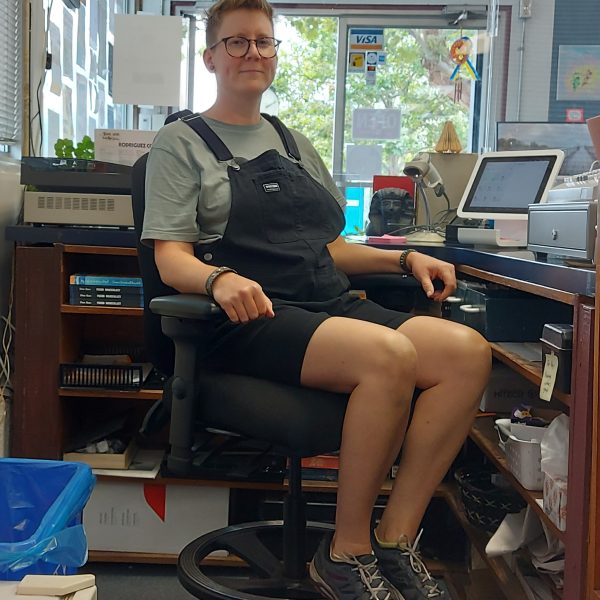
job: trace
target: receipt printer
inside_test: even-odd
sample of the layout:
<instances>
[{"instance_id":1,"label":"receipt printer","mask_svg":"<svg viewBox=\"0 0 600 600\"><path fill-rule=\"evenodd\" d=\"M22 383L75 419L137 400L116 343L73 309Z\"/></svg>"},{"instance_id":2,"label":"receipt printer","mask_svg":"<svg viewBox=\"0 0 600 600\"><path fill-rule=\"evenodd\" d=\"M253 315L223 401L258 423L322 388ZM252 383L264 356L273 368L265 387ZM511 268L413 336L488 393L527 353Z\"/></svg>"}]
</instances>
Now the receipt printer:
<instances>
[{"instance_id":1,"label":"receipt printer","mask_svg":"<svg viewBox=\"0 0 600 600\"><path fill-rule=\"evenodd\" d=\"M551 203L535 204L529 206L527 246L529 250L579 259L593 262L596 239L597 209L597 201L584 201L580 202Z\"/></svg>"}]
</instances>

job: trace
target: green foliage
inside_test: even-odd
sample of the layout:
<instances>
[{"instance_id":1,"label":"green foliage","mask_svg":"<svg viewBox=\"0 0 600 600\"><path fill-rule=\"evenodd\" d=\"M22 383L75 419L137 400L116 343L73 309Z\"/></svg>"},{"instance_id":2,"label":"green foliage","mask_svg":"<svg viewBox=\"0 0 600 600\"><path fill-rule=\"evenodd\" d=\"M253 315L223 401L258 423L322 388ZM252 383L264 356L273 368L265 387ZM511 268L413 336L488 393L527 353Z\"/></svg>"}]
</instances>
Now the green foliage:
<instances>
[{"instance_id":1,"label":"green foliage","mask_svg":"<svg viewBox=\"0 0 600 600\"><path fill-rule=\"evenodd\" d=\"M54 147L55 155L59 158L73 158L74 154L74 150L73 141L67 138L60 138L55 142Z\"/></svg>"},{"instance_id":2,"label":"green foliage","mask_svg":"<svg viewBox=\"0 0 600 600\"><path fill-rule=\"evenodd\" d=\"M75 148L72 140L67 138L59 138L54 145L55 155L59 158L93 159L95 155L94 148L94 143L89 135L85 135Z\"/></svg>"},{"instance_id":3,"label":"green foliage","mask_svg":"<svg viewBox=\"0 0 600 600\"><path fill-rule=\"evenodd\" d=\"M400 108L402 116L400 140L382 143L383 147L384 174L399 174L405 161L421 150L432 150L438 140L446 121L452 121L464 147L468 146L470 91L469 80L463 83L463 98L459 103L454 103L454 84L448 80L455 66L449 56L449 48L459 33L452 30L399 29L385 29L386 64L378 67L376 85L367 85L364 73L351 73L347 75L344 143L372 143L368 141L352 141L352 114L355 108ZM332 167L333 121L335 90L337 39L337 19L317 17L289 17L287 22L293 34L283 42L279 55L278 74L273 86L280 102L280 116L284 122L299 130L311 140L328 166Z\"/></svg>"}]
</instances>

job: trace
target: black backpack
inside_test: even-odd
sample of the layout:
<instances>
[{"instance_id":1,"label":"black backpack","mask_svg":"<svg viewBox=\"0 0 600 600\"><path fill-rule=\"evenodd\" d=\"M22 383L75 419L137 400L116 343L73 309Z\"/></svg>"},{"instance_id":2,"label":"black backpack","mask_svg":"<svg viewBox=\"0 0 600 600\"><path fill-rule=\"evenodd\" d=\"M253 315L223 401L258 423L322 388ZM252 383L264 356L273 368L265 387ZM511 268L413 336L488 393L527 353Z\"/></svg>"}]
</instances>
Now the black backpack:
<instances>
[{"instance_id":1,"label":"black backpack","mask_svg":"<svg viewBox=\"0 0 600 600\"><path fill-rule=\"evenodd\" d=\"M366 231L366 234L370 236L379 236L394 233L400 235L409 230L415 223L415 204L414 199L408 191L400 188L383 188L374 193L371 200Z\"/></svg>"}]
</instances>

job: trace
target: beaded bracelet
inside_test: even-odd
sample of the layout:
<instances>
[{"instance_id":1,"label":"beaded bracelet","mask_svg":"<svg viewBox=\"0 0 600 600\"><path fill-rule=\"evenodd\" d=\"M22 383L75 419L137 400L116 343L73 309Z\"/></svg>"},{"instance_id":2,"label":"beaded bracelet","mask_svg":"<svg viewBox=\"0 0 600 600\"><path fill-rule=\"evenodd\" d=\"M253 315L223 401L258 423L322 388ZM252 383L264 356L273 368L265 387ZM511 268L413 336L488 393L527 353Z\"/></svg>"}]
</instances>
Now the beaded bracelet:
<instances>
[{"instance_id":1,"label":"beaded bracelet","mask_svg":"<svg viewBox=\"0 0 600 600\"><path fill-rule=\"evenodd\" d=\"M413 273L407 263L407 259L410 254L417 250L411 249L406 249L401 252L399 259L399 264L400 268L404 273L409 274Z\"/></svg>"},{"instance_id":2,"label":"beaded bracelet","mask_svg":"<svg viewBox=\"0 0 600 600\"><path fill-rule=\"evenodd\" d=\"M214 300L212 289L215 281L219 276L227 272L231 272L237 275L237 271L229 267L221 266L212 271L207 278L205 285L206 293L211 300Z\"/></svg>"}]
</instances>

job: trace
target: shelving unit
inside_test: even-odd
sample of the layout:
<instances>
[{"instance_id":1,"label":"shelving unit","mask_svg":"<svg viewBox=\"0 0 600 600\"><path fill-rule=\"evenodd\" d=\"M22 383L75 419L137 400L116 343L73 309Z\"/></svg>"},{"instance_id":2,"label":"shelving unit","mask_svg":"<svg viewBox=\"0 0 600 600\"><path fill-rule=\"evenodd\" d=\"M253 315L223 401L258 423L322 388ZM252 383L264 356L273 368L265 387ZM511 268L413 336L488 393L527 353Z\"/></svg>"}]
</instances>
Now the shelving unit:
<instances>
[{"instance_id":1,"label":"shelving unit","mask_svg":"<svg viewBox=\"0 0 600 600\"><path fill-rule=\"evenodd\" d=\"M142 309L74 306L68 304L68 275L78 272L138 275L137 255L134 248L54 244L50 246L17 245L16 254L16 300L15 397L12 414L11 454L15 456L56 459L61 457L65 443L77 428L81 414L128 406L143 415L151 401L161 398L160 390L116 391L67 389L58 386L58 364L76 361L82 353L99 348L143 347ZM595 474L591 470L592 396L595 359L592 333L594 329L593 276L583 270L545 265L473 251L444 248L419 249L456 264L458 273L519 290L572 306L575 329L572 386L570 394L555 392L554 397L570 415L571 431L569 481L568 530L560 532L544 514L538 503L542 493L525 490L508 471L504 457L498 446L492 418L478 419L470 434L471 439L533 508L554 535L566 544L566 579L562 600L583 600L588 555L587 534L590 489L595 483ZM454 485L444 483L436 494L446 500L474 546L488 565L497 583L510 600L524 598L520 586L504 560L485 558L486 536L467 521ZM539 384L542 376L540 363L532 363L496 343L492 343L493 356L533 383ZM166 555L137 553L93 553L92 558L99 560L138 560L142 562L160 562L173 559ZM307 482L303 483L306 491L331 492L336 490L335 482ZM198 481L160 479L180 485L202 485L232 487L232 482ZM286 484L236 483L234 487L283 491ZM590 547L595 548L596 534L593 530L590 536ZM382 495L390 492L389 484L382 489Z\"/></svg>"},{"instance_id":2,"label":"shelving unit","mask_svg":"<svg viewBox=\"0 0 600 600\"><path fill-rule=\"evenodd\" d=\"M493 417L483 417L477 418L471 430L470 437L490 460L505 478L535 512L552 534L555 537L565 543L566 537L565 532L559 530L546 514L540 504L543 496L541 491L531 491L524 488L519 482L508 468L504 454L498 445L498 437L494 428Z\"/></svg>"}]
</instances>

